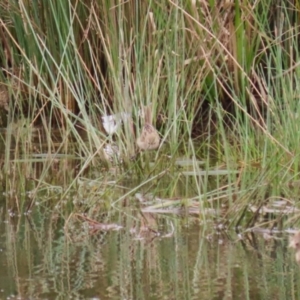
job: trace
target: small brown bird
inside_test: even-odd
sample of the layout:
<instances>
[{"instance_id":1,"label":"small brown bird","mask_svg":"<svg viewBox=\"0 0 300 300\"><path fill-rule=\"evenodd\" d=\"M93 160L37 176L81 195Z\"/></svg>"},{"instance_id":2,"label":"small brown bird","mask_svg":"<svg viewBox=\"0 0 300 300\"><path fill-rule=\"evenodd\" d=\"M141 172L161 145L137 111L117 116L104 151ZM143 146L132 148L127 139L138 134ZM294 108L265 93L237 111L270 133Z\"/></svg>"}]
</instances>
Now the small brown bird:
<instances>
[{"instance_id":1,"label":"small brown bird","mask_svg":"<svg viewBox=\"0 0 300 300\"><path fill-rule=\"evenodd\" d=\"M0 105L1 109L2 107L6 110L8 111L9 109L9 102L10 96L8 88L4 85L5 84L0 83Z\"/></svg>"},{"instance_id":2,"label":"small brown bird","mask_svg":"<svg viewBox=\"0 0 300 300\"><path fill-rule=\"evenodd\" d=\"M149 150L153 150L158 148L160 143L160 138L158 133L156 129L153 127L152 122L152 111L151 106L148 106L143 109L144 113L145 123L142 129L142 131L140 135L137 139L136 141L137 145L140 149L144 151Z\"/></svg>"}]
</instances>

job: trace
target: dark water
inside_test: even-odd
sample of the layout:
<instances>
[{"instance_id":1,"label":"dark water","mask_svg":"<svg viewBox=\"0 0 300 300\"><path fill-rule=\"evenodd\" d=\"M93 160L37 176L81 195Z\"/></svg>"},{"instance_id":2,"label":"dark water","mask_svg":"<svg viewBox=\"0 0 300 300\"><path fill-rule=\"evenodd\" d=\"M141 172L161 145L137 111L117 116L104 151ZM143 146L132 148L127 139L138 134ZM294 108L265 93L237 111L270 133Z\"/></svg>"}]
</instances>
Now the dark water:
<instances>
[{"instance_id":1,"label":"dark water","mask_svg":"<svg viewBox=\"0 0 300 300\"><path fill-rule=\"evenodd\" d=\"M246 234L241 241L236 234L231 232L219 232L214 229L205 230L199 226L197 219L179 219L168 216L164 218L164 229L171 222L174 226L174 233L168 237L157 237L153 234L140 234L132 230L133 224L131 216L120 218L118 223L123 223L124 228L118 231L110 231L104 232L92 230L82 222L71 222L58 213L46 213L39 208L35 208L30 216L11 216L3 206L1 217L0 230L0 299L180 299L298 299L300 294L300 267L295 264L293 252L287 249L287 237L278 235L276 239L267 240L260 234Z\"/></svg>"}]
</instances>

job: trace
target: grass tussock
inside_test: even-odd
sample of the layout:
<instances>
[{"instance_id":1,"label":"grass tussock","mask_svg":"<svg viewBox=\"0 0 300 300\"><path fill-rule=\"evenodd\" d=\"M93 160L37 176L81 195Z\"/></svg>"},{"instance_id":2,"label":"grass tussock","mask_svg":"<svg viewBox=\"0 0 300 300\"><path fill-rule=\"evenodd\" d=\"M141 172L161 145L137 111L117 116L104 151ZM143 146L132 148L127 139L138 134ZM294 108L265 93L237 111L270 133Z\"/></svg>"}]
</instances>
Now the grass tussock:
<instances>
[{"instance_id":1,"label":"grass tussock","mask_svg":"<svg viewBox=\"0 0 300 300\"><path fill-rule=\"evenodd\" d=\"M78 188L79 181L92 180L93 192L89 199L101 197L113 207L141 191L145 193L149 191L155 196L182 200L178 206L195 207L205 220L207 207L215 209L217 218L231 225L253 226L261 218L261 210L279 199L285 199L285 205L297 206L299 171L299 114L298 51L299 9L290 2L279 3L273 0L233 2L227 1L129 1L122 3L118 1L63 1L49 0L45 6L42 2L18 2L7 0L0 4L1 45L0 50L0 82L1 125L8 128L2 136L2 142L5 148L3 168L8 173L14 173L15 177L6 180L19 180L23 174L15 171L24 158L28 161L28 179L35 181L34 196L51 186L62 185L58 182L49 183L49 171L57 159L63 164L58 155L74 155L76 159L76 173L66 177L69 167L59 171L59 178L65 178L60 200ZM160 133L161 146L153 152L137 153L136 138L144 124L141 109L145 106L151 106L154 124ZM112 115L117 129L108 134L101 117ZM43 154L46 158L36 175L32 166L35 156ZM280 224L284 214L272 219L272 226ZM96 201L90 200L83 204L88 211ZM176 163L182 158L193 163L183 166ZM101 183L95 188L93 179ZM112 195L111 190L120 190Z\"/></svg>"}]
</instances>

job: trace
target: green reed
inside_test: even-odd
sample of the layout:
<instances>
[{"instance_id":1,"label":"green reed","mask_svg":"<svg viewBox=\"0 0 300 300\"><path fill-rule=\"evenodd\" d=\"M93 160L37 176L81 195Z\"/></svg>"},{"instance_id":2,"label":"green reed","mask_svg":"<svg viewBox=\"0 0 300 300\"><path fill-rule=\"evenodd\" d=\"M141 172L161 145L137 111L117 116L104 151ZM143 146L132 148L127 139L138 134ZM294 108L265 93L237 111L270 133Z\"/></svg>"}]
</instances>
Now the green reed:
<instances>
[{"instance_id":1,"label":"green reed","mask_svg":"<svg viewBox=\"0 0 300 300\"><path fill-rule=\"evenodd\" d=\"M257 208L277 196L289 198L297 197L297 189L288 189L298 181L299 167L298 151L299 131L297 96L299 89L297 80L298 66L298 10L289 3L276 7L272 0L231 4L227 1L208 1L203 4L191 1L154 1L143 2L95 1L91 4L84 1L63 1L49 0L48 4L7 1L0 6L0 18L4 33L1 38L4 46L0 51L3 73L2 80L9 88L13 100L9 102L8 125L21 118L27 120L32 131L39 125L46 134L46 145L23 147L26 157L38 146L39 151L58 154L74 154L79 160L79 171L66 190L72 189L80 177L91 167L108 169L116 164L121 167L117 183L129 177L139 178L141 187L152 177L155 183L163 168L169 181L168 189L156 188L155 193L174 197L179 177L183 183L186 178L175 175L174 162L178 156L205 161L203 166L194 165L195 176L192 184L201 207L226 205L227 209L226 218L233 224L252 224L258 214L247 214L249 205ZM135 139L143 123L140 114L141 106L152 104L153 120L161 135L163 145L148 157L143 152L140 163L137 158ZM104 131L101 120L102 115L126 113L131 116L115 134L109 135ZM239 172L212 178L208 175L199 178L196 172L213 168ZM105 145L114 142L119 152L109 161L103 149ZM9 169L11 137L6 135L6 168ZM155 160L156 171L149 169L150 175L143 177L147 160ZM49 159L39 180L44 179L53 161ZM30 130L22 136L23 141L32 140ZM58 146L53 136L58 132L60 137ZM137 188L131 186L133 195Z\"/></svg>"}]
</instances>

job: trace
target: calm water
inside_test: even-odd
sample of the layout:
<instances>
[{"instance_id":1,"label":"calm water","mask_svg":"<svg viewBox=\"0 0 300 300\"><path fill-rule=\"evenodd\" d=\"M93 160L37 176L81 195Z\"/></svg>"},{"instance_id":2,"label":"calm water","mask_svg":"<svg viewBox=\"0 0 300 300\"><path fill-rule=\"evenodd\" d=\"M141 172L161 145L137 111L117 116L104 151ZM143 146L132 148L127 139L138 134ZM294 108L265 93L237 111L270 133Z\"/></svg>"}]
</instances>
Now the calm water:
<instances>
[{"instance_id":1,"label":"calm water","mask_svg":"<svg viewBox=\"0 0 300 300\"><path fill-rule=\"evenodd\" d=\"M261 234L245 234L242 241L232 232L223 233L212 229L203 230L198 224L198 219L180 219L170 216L159 218L161 231L167 231L171 222L174 226L174 233L168 237L156 237L152 234L133 231L134 223L131 216L123 217L118 220L125 227L121 230L104 232L92 230L82 222L67 222L68 226L64 227L66 221L57 213L48 213L39 208L35 208L30 216L12 216L2 207L0 230L0 299L180 299L298 299L300 294L300 267L294 263L293 251L287 250L287 236L280 236L276 239L265 240Z\"/></svg>"},{"instance_id":2,"label":"calm water","mask_svg":"<svg viewBox=\"0 0 300 300\"><path fill-rule=\"evenodd\" d=\"M0 299L124 299L128 300L157 299L206 299L210 300L229 299L298 299L300 295L300 267L295 262L293 251L287 249L288 239L287 234L277 235L273 238L268 239L260 233L238 236L235 232L218 231L211 221L206 229L200 226L200 217L181 218L177 215L163 214L140 213L133 195L127 196L121 201L115 201L128 192L124 179L114 184L115 178L105 178L100 168L96 168L98 173L82 174L78 180L83 185L72 185L73 189L68 190L76 175L77 163L68 159L50 160L44 165L44 156L34 157L30 163L26 160L14 161L12 152L12 164L7 166L7 178L1 177L0 194ZM121 225L122 229L115 231L101 231L87 223L87 217L81 218L82 212L88 212L91 219L104 223ZM175 184L178 191L172 193L180 199L193 196L196 190L189 187L190 179ZM171 179L167 176L149 184L150 190L155 185L157 194L162 194ZM31 214L26 215L17 211L26 211L32 197L27 191L34 191L36 187L40 192L35 196ZM144 185L137 192L149 191L148 186ZM86 180L92 174L96 180ZM113 201L117 204L113 208L109 206ZM111 189L102 188L103 183ZM128 181L133 182L129 175Z\"/></svg>"}]
</instances>

